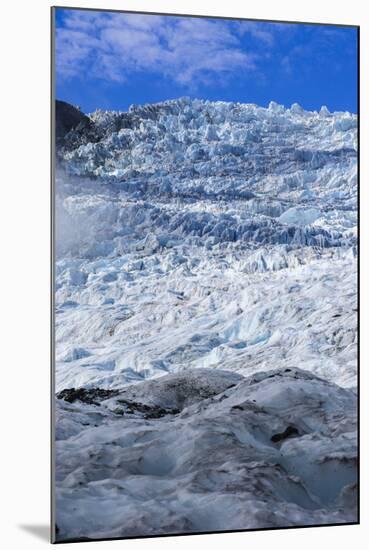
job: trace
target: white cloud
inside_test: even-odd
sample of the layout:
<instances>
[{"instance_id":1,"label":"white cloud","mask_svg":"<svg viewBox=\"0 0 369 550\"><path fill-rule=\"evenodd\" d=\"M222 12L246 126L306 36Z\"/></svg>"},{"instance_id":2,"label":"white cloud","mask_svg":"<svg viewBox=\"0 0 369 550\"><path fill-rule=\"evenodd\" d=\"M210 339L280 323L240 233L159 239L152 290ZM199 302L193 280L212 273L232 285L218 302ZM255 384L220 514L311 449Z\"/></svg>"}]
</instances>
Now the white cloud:
<instances>
[{"instance_id":1,"label":"white cloud","mask_svg":"<svg viewBox=\"0 0 369 550\"><path fill-rule=\"evenodd\" d=\"M250 35L254 38L258 40L265 46L273 46L275 40L274 33L278 28L276 23L267 23L247 21L243 21L241 22L237 22L237 27L238 33L242 36L246 34ZM273 25L274 31L273 33L271 25Z\"/></svg>"},{"instance_id":2,"label":"white cloud","mask_svg":"<svg viewBox=\"0 0 369 550\"><path fill-rule=\"evenodd\" d=\"M273 37L270 32L247 22L243 25L238 22L215 20L101 12L78 11L72 10L64 14L63 25L57 29L56 50L56 62L58 78L66 78L78 76L82 78L92 74L105 80L124 81L133 71L147 71L167 77L185 86L195 87L197 83L219 81L239 71L254 69L257 56L241 47L240 37L246 33L261 41L265 46L273 44Z\"/></svg>"}]
</instances>

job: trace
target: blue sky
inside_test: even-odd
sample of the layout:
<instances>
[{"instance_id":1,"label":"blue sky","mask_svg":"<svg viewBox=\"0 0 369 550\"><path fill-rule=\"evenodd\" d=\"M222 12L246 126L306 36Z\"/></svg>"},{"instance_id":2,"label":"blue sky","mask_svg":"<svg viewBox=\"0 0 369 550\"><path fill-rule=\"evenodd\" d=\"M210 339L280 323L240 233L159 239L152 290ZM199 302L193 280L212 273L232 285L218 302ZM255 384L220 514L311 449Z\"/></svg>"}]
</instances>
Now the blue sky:
<instances>
[{"instance_id":1,"label":"blue sky","mask_svg":"<svg viewBox=\"0 0 369 550\"><path fill-rule=\"evenodd\" d=\"M84 112L92 112L95 108L125 110L132 104L152 103L184 96L215 100L250 102L265 106L272 100L289 107L294 101L311 111L325 105L332 111L339 110L357 112L357 32L355 28L334 26L275 23L249 21L133 14L113 12L76 10L56 8L56 97L80 106Z\"/></svg>"}]
</instances>

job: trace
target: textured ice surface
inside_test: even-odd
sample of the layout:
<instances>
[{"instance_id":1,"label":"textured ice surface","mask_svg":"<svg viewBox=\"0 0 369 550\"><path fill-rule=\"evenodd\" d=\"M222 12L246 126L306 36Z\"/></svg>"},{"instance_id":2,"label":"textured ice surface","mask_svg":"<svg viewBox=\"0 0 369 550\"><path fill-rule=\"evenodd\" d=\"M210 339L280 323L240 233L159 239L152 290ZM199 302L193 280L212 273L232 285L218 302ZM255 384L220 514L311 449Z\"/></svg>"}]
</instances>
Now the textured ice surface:
<instances>
[{"instance_id":1,"label":"textured ice surface","mask_svg":"<svg viewBox=\"0 0 369 550\"><path fill-rule=\"evenodd\" d=\"M77 399L71 403L57 400L57 522L60 538L109 537L315 524L356 521L356 437L355 428L356 398L354 393L298 369L278 369L243 378L215 369L192 369L138 384L102 400L96 397L96 404L85 404Z\"/></svg>"},{"instance_id":2,"label":"textured ice surface","mask_svg":"<svg viewBox=\"0 0 369 550\"><path fill-rule=\"evenodd\" d=\"M346 113L308 112L295 105L289 110L272 102L269 107L184 99L154 105L131 107L128 113L98 111L90 115L89 126L70 131L58 153L56 192L56 391L80 388L87 400L58 401L57 493L59 538L116 536L351 521L356 518L352 503L355 479L355 400L357 353L357 320L356 273L357 155L356 116ZM96 390L113 390L112 397L96 405L93 395ZM228 405L240 397L256 408L232 409ZM202 380L218 395L231 392L223 402L208 396ZM140 407L115 403L117 391ZM286 431L292 434L276 444L269 438ZM178 402L176 384L189 394ZM226 391L222 385L229 380L237 386Z\"/></svg>"}]
</instances>

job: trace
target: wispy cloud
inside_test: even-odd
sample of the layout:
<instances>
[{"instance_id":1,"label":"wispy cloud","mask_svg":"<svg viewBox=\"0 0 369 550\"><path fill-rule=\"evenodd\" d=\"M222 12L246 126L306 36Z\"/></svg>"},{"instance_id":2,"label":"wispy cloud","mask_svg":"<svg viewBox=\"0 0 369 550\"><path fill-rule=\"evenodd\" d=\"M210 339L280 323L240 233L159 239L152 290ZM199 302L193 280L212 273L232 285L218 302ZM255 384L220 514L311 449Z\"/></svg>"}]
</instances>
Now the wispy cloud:
<instances>
[{"instance_id":1,"label":"wispy cloud","mask_svg":"<svg viewBox=\"0 0 369 550\"><path fill-rule=\"evenodd\" d=\"M198 83L224 79L238 71L254 71L257 56L254 52L245 50L241 43L241 38L247 33L260 40L264 45L272 46L273 38L271 32L253 25L240 26L238 22L189 18L183 18L101 12L69 11L63 10L62 23L57 25L56 44L56 53L57 73L59 78L79 77L84 78L89 75L110 81L123 81L136 71L147 71L164 76L182 85L192 87Z\"/></svg>"},{"instance_id":2,"label":"wispy cloud","mask_svg":"<svg viewBox=\"0 0 369 550\"><path fill-rule=\"evenodd\" d=\"M92 110L97 107L126 109L133 102L153 102L181 95L229 100L251 101L266 105L272 99L287 105L296 101L308 108L319 108L322 103L334 108L356 110L356 29L332 26L244 20L167 16L57 8L56 45L57 93L66 100L83 105L85 110Z\"/></svg>"}]
</instances>

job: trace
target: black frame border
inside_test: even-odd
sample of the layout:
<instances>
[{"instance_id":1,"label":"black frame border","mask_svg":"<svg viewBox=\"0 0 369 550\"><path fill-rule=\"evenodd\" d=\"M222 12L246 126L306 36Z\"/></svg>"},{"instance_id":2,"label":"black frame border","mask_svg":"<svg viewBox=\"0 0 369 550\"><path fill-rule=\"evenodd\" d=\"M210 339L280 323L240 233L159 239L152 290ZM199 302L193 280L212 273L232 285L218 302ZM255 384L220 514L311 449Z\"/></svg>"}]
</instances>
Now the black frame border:
<instances>
[{"instance_id":1,"label":"black frame border","mask_svg":"<svg viewBox=\"0 0 369 550\"><path fill-rule=\"evenodd\" d=\"M50 459L51 463L50 480L50 543L55 544L66 544L70 543L150 539L174 537L180 537L234 533L274 531L328 527L360 525L360 507L361 475L360 450L361 446L360 431L360 267L360 97L360 76L361 72L360 61L360 25L317 22L250 18L231 16L190 14L113 9L109 8L91 8L72 6L62 6L56 5L50 7L50 183L50 281L50 353L51 357L50 366L50 400L51 404L50 431ZM55 61L55 34L56 26L55 21L56 9L60 9L80 11L89 11L180 17L259 22L282 24L339 27L356 29L357 33L357 167L357 205L358 227L357 270L357 328L358 332L357 351L357 429L358 451L357 473L358 477L357 506L358 514L357 521L322 524L300 525L228 530L206 531L186 533L169 533L165 534L99 538L95 539L86 537L66 539L61 541L56 541L55 522L55 299L55 168L56 164L55 121L55 86L56 82Z\"/></svg>"}]
</instances>

